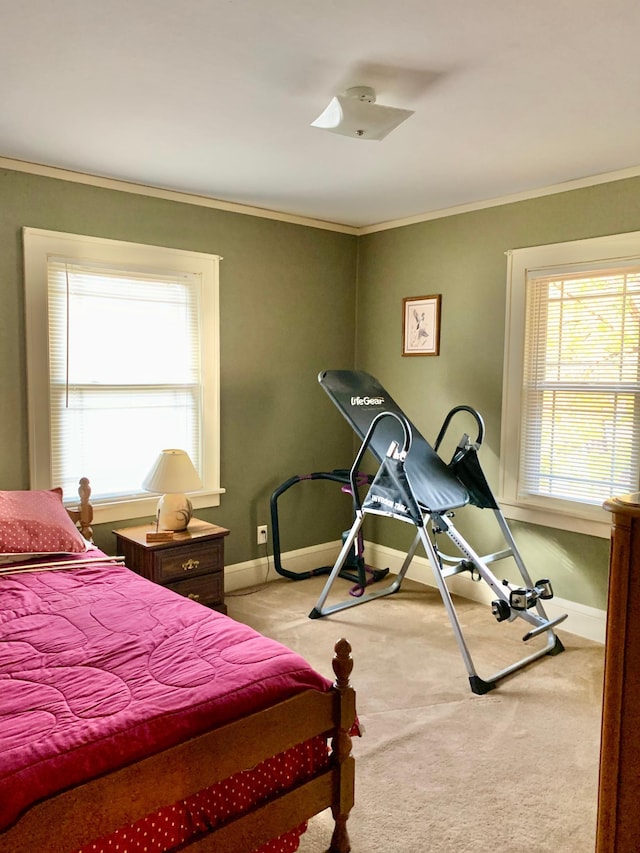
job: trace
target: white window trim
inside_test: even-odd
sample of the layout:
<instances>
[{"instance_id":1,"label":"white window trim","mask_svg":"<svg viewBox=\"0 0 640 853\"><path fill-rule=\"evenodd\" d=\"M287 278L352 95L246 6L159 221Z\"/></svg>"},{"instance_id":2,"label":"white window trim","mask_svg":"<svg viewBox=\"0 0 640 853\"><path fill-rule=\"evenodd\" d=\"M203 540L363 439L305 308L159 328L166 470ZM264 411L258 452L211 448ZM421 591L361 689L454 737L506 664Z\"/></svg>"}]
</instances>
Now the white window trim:
<instances>
[{"instance_id":1,"label":"white window trim","mask_svg":"<svg viewBox=\"0 0 640 853\"><path fill-rule=\"evenodd\" d=\"M525 289L528 270L542 271L573 264L615 264L640 257L640 231L628 233L508 251L504 364L499 485L499 502L507 518L605 538L610 538L611 514L600 507L534 496L519 496L518 479L519 475L521 394L524 357Z\"/></svg>"},{"instance_id":2,"label":"white window trim","mask_svg":"<svg viewBox=\"0 0 640 853\"><path fill-rule=\"evenodd\" d=\"M203 489L189 495L194 509L219 505L224 489L220 487L219 322L219 256L210 254L23 227L25 279L25 307L27 338L27 384L30 478L31 489L47 489L57 485L51 481L49 411L49 383L47 261L49 255L81 259L90 258L112 263L137 265L202 275L203 284L202 321L207 327L207 334L202 336L204 379L203 420L206 424L203 434ZM94 523L103 523L155 515L158 499L157 494L114 501L94 502ZM92 356L90 335L87 340L87 357ZM91 472L78 472L78 479L85 476L91 481ZM157 449L152 448L150 452L150 467Z\"/></svg>"}]
</instances>

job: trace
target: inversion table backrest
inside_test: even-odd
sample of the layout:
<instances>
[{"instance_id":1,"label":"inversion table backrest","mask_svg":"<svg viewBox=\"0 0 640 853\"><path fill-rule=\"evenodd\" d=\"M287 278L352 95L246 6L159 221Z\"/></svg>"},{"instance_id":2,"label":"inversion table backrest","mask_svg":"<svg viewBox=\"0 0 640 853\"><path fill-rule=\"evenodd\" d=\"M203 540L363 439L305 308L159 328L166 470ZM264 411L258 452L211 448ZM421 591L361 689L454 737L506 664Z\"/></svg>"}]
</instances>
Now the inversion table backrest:
<instances>
[{"instance_id":1,"label":"inversion table backrest","mask_svg":"<svg viewBox=\"0 0 640 853\"><path fill-rule=\"evenodd\" d=\"M393 412L406 420L412 430L412 441L410 450L405 461L405 471L417 501L424 510L437 513L463 506L469 502L469 494L467 490L424 438L388 393L373 376L361 371L330 370L321 372L317 380L360 438L364 439L373 419L382 412ZM393 440L403 447L403 432L396 418L388 417L380 421L371 438L369 448L381 463Z\"/></svg>"}]
</instances>

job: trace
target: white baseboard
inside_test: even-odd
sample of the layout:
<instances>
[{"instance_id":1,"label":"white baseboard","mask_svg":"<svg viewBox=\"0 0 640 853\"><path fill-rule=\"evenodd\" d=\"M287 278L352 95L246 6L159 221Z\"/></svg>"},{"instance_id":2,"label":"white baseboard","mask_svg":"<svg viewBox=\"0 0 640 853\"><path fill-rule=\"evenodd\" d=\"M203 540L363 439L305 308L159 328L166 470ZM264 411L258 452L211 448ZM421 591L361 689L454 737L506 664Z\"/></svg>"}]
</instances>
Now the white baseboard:
<instances>
[{"instance_id":1,"label":"white baseboard","mask_svg":"<svg viewBox=\"0 0 640 853\"><path fill-rule=\"evenodd\" d=\"M545 603L545 609L550 619L568 613L568 618L560 624L559 629L596 642L604 643L606 630L606 611L556 597ZM225 567L225 589L229 592L275 580L281 576L274 569L273 556L266 557ZM283 568L298 572L308 571L319 566L333 566L342 542L336 541L288 552L280 556ZM486 584L473 582L467 574L449 578L446 583L451 592L471 600L489 604L494 597ZM404 552L367 542L364 547L367 561L379 568L389 568L395 575L400 569L405 557ZM432 568L426 557L416 555L406 576L412 580L431 587L436 586Z\"/></svg>"},{"instance_id":2,"label":"white baseboard","mask_svg":"<svg viewBox=\"0 0 640 853\"><path fill-rule=\"evenodd\" d=\"M260 584L266 581L273 581L281 577L275 570L274 566L273 555L224 567L225 568L225 591L232 591ZM322 566L333 566L341 546L341 542L335 541L288 552L281 555L281 564L284 569L297 572L309 571Z\"/></svg>"}]
</instances>

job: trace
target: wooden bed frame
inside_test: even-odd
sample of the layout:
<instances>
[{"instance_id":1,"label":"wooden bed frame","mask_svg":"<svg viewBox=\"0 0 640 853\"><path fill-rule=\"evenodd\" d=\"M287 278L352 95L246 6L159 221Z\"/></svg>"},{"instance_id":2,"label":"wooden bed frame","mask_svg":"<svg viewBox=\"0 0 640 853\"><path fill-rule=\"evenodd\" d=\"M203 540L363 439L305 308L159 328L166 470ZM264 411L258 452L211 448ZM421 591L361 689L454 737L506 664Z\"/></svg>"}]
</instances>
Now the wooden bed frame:
<instances>
[{"instance_id":1,"label":"wooden bed frame","mask_svg":"<svg viewBox=\"0 0 640 853\"><path fill-rule=\"evenodd\" d=\"M332 740L329 765L310 779L236 817L179 849L200 853L214 849L224 853L248 853L330 807L335 822L328 853L348 853L351 849L346 825L354 800L355 761L351 753L351 731L356 720L355 692L348 682L353 664L350 644L343 638L336 643L333 664L336 679L329 693L308 689L280 703L227 724L126 767L63 792L33 806L11 827L0 835L0 853L33 853L41 850L50 853L67 853L227 778L270 757L321 734ZM92 520L89 484L85 477L80 482L80 507L69 513L86 537Z\"/></svg>"}]
</instances>

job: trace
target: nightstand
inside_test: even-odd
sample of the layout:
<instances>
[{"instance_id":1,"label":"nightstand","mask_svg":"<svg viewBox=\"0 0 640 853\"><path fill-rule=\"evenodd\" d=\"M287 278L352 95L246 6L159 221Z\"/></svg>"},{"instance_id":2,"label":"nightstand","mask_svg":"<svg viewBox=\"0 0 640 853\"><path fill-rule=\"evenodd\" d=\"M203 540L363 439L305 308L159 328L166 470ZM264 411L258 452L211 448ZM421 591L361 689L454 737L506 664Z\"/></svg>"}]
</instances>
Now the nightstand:
<instances>
[{"instance_id":1,"label":"nightstand","mask_svg":"<svg viewBox=\"0 0 640 853\"><path fill-rule=\"evenodd\" d=\"M224 602L224 538L230 530L193 518L185 531L176 532L172 540L160 542L146 542L146 534L155 529L152 524L114 530L117 544L117 553L124 556L127 567L146 578L221 612L226 613L227 608Z\"/></svg>"}]
</instances>

